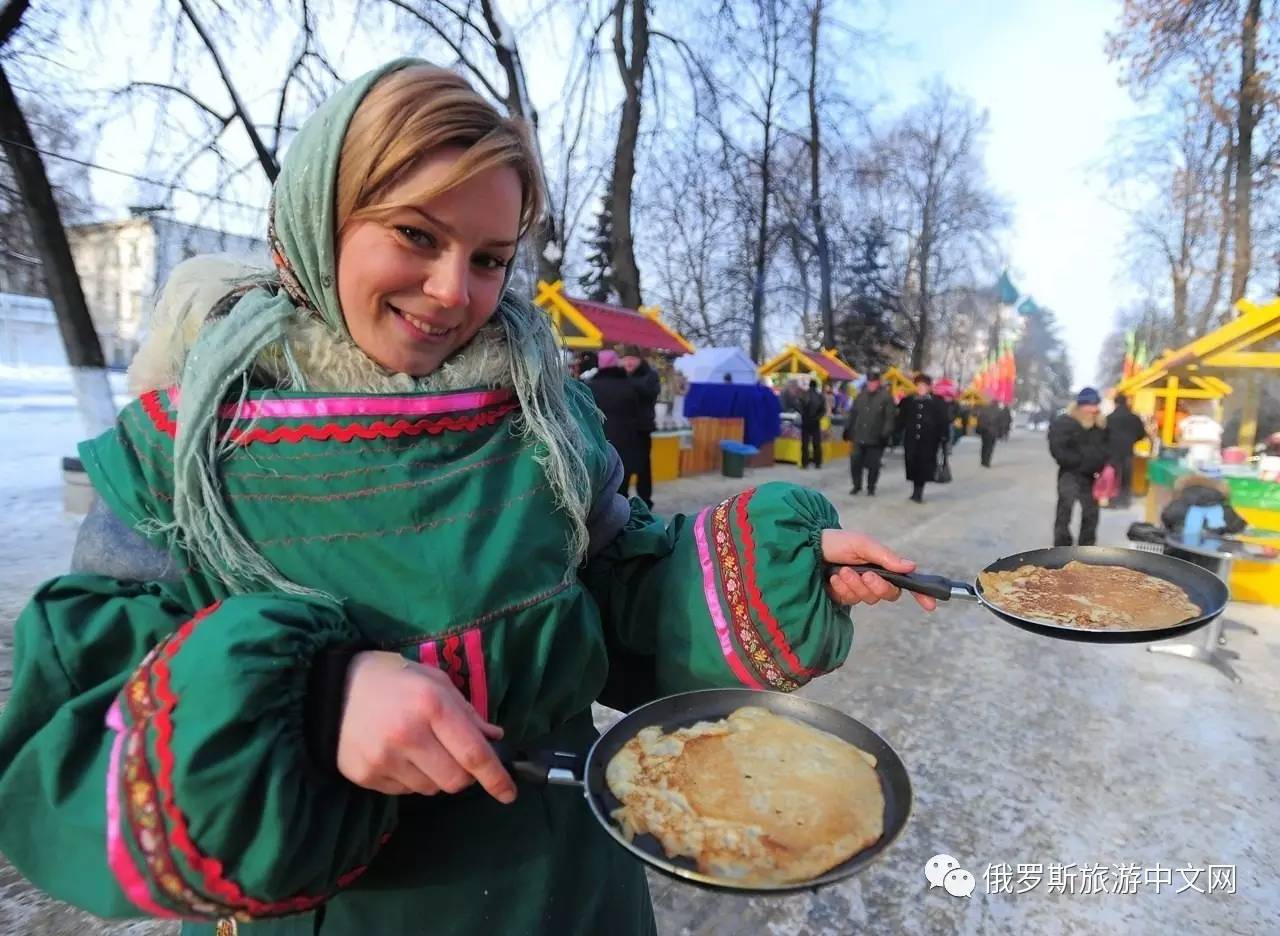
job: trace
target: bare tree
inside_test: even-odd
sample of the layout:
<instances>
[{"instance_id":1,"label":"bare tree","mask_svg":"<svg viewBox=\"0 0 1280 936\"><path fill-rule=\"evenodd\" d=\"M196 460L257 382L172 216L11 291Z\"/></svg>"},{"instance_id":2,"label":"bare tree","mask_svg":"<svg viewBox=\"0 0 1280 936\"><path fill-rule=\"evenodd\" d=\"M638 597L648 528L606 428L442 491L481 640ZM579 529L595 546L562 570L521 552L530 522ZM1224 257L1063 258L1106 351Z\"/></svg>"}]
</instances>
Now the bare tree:
<instances>
[{"instance_id":1,"label":"bare tree","mask_svg":"<svg viewBox=\"0 0 1280 936\"><path fill-rule=\"evenodd\" d=\"M1254 157L1254 133L1267 112L1276 108L1277 86L1268 68L1258 66L1260 57L1267 61L1276 55L1278 35L1264 16L1262 0L1133 0L1125 4L1120 27L1109 36L1108 53L1125 66L1125 81L1140 94L1164 79L1192 81L1217 107L1231 108L1234 119L1234 222L1233 226L1234 248L1230 297L1232 304L1245 294L1252 265L1252 217L1254 177L1258 165Z\"/></svg>"},{"instance_id":2,"label":"bare tree","mask_svg":"<svg viewBox=\"0 0 1280 936\"><path fill-rule=\"evenodd\" d=\"M832 300L832 259L827 227L823 213L821 123L819 105L819 60L823 19L823 0L813 0L809 13L809 64L807 88L811 190L811 209L817 258L819 269L819 299L824 347L834 347L836 343L834 315Z\"/></svg>"},{"instance_id":3,"label":"bare tree","mask_svg":"<svg viewBox=\"0 0 1280 936\"><path fill-rule=\"evenodd\" d=\"M1139 188L1141 203L1132 209L1134 237L1130 243L1137 270L1152 261L1168 273L1172 337L1180 342L1193 330L1198 334L1205 330L1222 297L1232 219L1229 201L1231 169L1231 126L1220 123L1214 111L1196 94L1175 91L1163 113L1141 125L1136 137L1118 151L1114 171L1120 192ZM1192 301L1201 299L1200 311L1193 316Z\"/></svg>"},{"instance_id":4,"label":"bare tree","mask_svg":"<svg viewBox=\"0 0 1280 936\"><path fill-rule=\"evenodd\" d=\"M913 342L910 366L919 370L928 361L940 296L973 274L997 229L1005 223L1005 209L990 190L981 161L980 148L987 118L942 83L931 86L925 101L909 110L877 140L867 155L862 173L874 189L878 215L884 219L897 260L902 292L910 306L903 323Z\"/></svg>"},{"instance_id":5,"label":"bare tree","mask_svg":"<svg viewBox=\"0 0 1280 936\"><path fill-rule=\"evenodd\" d=\"M115 408L105 370L105 358L83 294L55 196L40 151L10 79L11 45L29 8L26 0L9 0L0 10L0 144L26 217L28 230L41 266L74 380L78 405L87 431L95 435L114 424Z\"/></svg>"},{"instance_id":6,"label":"bare tree","mask_svg":"<svg viewBox=\"0 0 1280 936\"><path fill-rule=\"evenodd\" d=\"M620 301L625 307L638 308L641 304L640 276L635 256L632 222L632 195L636 166L636 152L641 122L644 87L650 40L647 0L617 0L613 9L613 51L623 90L623 102L613 159L611 185L613 228L613 270Z\"/></svg>"}]
</instances>

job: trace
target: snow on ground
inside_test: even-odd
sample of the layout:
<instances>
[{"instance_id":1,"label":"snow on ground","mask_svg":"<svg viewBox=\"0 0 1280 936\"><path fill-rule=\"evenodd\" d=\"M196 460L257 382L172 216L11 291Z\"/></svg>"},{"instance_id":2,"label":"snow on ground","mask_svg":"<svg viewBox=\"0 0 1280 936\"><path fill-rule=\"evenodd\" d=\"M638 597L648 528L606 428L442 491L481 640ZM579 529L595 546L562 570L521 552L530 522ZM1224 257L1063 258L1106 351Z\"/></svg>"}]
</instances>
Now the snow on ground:
<instances>
[{"instance_id":1,"label":"snow on ground","mask_svg":"<svg viewBox=\"0 0 1280 936\"><path fill-rule=\"evenodd\" d=\"M661 934L700 936L845 934L1053 934L1211 932L1274 933L1280 910L1273 851L1280 838L1280 770L1273 752L1280 747L1280 615L1259 606L1231 604L1228 617L1259 627L1260 635L1227 631L1243 683L1233 684L1205 664L1147 653L1142 646L1104 646L1048 640L1006 625L974 605L951 602L929 617L907 602L855 611L853 650L844 668L809 685L801 693L847 712L879 731L903 755L916 792L912 819L901 839L861 876L817 892L772 899L717 895L653 875L651 881ZM968 578L994 557L1045 544L1052 524L1054 473L1042 435L1021 433L997 450L993 469L980 469L975 440L962 441L953 460L955 484L928 487L924 506L907 503L900 457L888 457L878 498L850 497L843 463L810 472L787 466L751 471L745 482L711 475L660 485L655 492L659 512L689 511L753 484L779 479L809 484L830 496L845 526L871 532L933 571ZM0 701L9 689L13 619L39 581L65 570L77 524L61 510L59 466L81 435L68 380L53 375L0 373ZM171 924L107 925L41 897L0 859L0 936L172 935ZM1136 864L1155 878L1130 892L1083 893L1065 882L1087 864L1114 866ZM977 878L977 891L965 900L928 887L922 868L935 853L950 853ZM988 893L985 870L998 863L1040 865L1044 880L1018 879L1011 892ZM1232 866L1236 891L1206 893L1207 874L1188 887L1181 870L1212 865ZM1136 512L1103 511L1101 541L1120 545ZM1054 864L1064 876L1061 888L1049 885Z\"/></svg>"}]
</instances>

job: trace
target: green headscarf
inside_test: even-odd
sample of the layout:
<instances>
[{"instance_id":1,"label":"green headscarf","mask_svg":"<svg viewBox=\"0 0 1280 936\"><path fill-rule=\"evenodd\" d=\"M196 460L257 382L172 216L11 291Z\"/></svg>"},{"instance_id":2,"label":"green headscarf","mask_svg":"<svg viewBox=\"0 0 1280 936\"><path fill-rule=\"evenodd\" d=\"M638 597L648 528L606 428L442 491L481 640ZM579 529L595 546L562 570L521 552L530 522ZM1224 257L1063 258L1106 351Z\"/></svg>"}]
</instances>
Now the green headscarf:
<instances>
[{"instance_id":1,"label":"green headscarf","mask_svg":"<svg viewBox=\"0 0 1280 936\"><path fill-rule=\"evenodd\" d=\"M368 73L334 93L302 126L289 147L273 190L267 243L277 272L245 284L227 314L211 316L202 328L183 365L174 458L174 524L169 530L194 557L219 574L233 591L246 592L267 587L299 594L310 591L285 579L239 531L222 498L216 464L235 444L226 438L217 421L220 405L233 392L243 399L254 363L264 351L276 345L290 361L287 335L301 310L319 316L335 333L350 338L337 293L335 242L336 183L343 141L352 116L370 89L388 73L426 62L403 57ZM582 452L582 436L569 412L558 348L544 315L504 292L495 317L503 328L512 358L512 380L522 411L516 425L537 447L560 506L569 513L575 526L569 549L579 560L585 555L587 515L591 486ZM292 366L294 389L305 389L304 377Z\"/></svg>"}]
</instances>

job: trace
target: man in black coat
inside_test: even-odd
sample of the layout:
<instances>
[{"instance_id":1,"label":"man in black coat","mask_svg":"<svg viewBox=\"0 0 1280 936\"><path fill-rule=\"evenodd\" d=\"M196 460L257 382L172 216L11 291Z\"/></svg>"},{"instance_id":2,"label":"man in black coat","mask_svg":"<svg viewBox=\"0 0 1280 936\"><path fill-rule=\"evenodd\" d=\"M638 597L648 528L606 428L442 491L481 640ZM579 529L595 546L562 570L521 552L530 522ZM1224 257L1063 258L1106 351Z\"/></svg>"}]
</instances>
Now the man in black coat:
<instances>
[{"instance_id":1,"label":"man in black coat","mask_svg":"<svg viewBox=\"0 0 1280 936\"><path fill-rule=\"evenodd\" d=\"M597 405L605 416L604 431L606 438L617 451L623 463L624 477L619 490L624 496L628 496L631 476L640 472L641 455L639 448L641 417L641 399L638 389L620 363L617 354L609 349L598 354L598 369L587 385L591 391Z\"/></svg>"},{"instance_id":2,"label":"man in black coat","mask_svg":"<svg viewBox=\"0 0 1280 936\"><path fill-rule=\"evenodd\" d=\"M866 472L868 497L875 495L884 449L892 437L896 415L896 409L890 390L881 383L881 374L875 371L868 373L864 388L853 401L846 418L843 438L853 444L850 465L852 485L850 493L856 495L862 491L864 467Z\"/></svg>"},{"instance_id":3,"label":"man in black coat","mask_svg":"<svg viewBox=\"0 0 1280 936\"><path fill-rule=\"evenodd\" d=\"M656 428L655 406L661 391L661 381L658 372L641 356L638 349L628 348L626 353L621 359L621 363L636 388L640 402L640 410L638 418L636 485L636 493L651 509L653 505L652 494L652 474L651 465L652 435Z\"/></svg>"},{"instance_id":4,"label":"man in black coat","mask_svg":"<svg viewBox=\"0 0 1280 936\"><path fill-rule=\"evenodd\" d=\"M1059 466L1057 503L1054 527L1054 546L1071 546L1073 542L1070 526L1074 505L1078 501L1082 507L1079 545L1095 545L1099 515L1098 505L1093 495L1093 481L1108 461L1108 446L1103 418L1100 412L1100 396L1096 388L1086 387L1080 391L1073 407L1054 418L1049 427L1048 440L1051 454Z\"/></svg>"},{"instance_id":5,"label":"man in black coat","mask_svg":"<svg viewBox=\"0 0 1280 936\"><path fill-rule=\"evenodd\" d=\"M1115 467L1120 483L1119 494L1114 503L1119 507L1126 507L1130 505L1133 464L1133 446L1147 436L1146 429L1140 417L1131 410L1127 398L1120 396L1115 400L1115 409L1107 418L1106 426L1109 454L1109 463Z\"/></svg>"},{"instance_id":6,"label":"man in black coat","mask_svg":"<svg viewBox=\"0 0 1280 936\"><path fill-rule=\"evenodd\" d=\"M915 378L916 393L903 399L899 406L898 420L903 432L903 442L906 476L913 486L912 501L922 503L925 484L933 480L937 466L939 448L946 443L948 430L948 412L945 402L932 394L932 380L928 375L920 374Z\"/></svg>"},{"instance_id":7,"label":"man in black coat","mask_svg":"<svg viewBox=\"0 0 1280 936\"><path fill-rule=\"evenodd\" d=\"M827 413L826 399L820 388L818 381L811 379L808 390L797 403L801 422L802 467L807 468L811 460L819 470L822 466L822 437L821 420Z\"/></svg>"},{"instance_id":8,"label":"man in black coat","mask_svg":"<svg viewBox=\"0 0 1280 936\"><path fill-rule=\"evenodd\" d=\"M983 404L977 411L977 431L981 441L981 466L989 468L996 443L1000 433L1001 414L999 405L992 401Z\"/></svg>"}]
</instances>

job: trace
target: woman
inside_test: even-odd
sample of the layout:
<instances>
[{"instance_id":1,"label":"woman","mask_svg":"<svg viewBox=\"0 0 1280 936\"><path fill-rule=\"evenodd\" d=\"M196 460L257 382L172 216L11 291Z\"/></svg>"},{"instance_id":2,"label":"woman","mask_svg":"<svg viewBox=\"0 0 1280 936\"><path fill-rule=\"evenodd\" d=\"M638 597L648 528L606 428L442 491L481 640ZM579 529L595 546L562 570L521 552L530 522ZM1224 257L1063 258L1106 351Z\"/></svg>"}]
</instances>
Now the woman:
<instances>
[{"instance_id":1,"label":"woman","mask_svg":"<svg viewBox=\"0 0 1280 936\"><path fill-rule=\"evenodd\" d=\"M932 394L932 380L927 374L918 374L915 379L915 394L902 399L899 408L899 423L902 428L906 476L914 487L909 500L922 504L925 484L934 479L939 449L945 443L948 426L947 404Z\"/></svg>"},{"instance_id":2,"label":"woman","mask_svg":"<svg viewBox=\"0 0 1280 936\"><path fill-rule=\"evenodd\" d=\"M540 174L522 125L503 119L454 74L399 60L346 86L299 130L276 183L269 235L276 271L250 274L224 262L197 259L174 271L132 375L140 393L112 431L80 448L101 503L86 521L71 574L43 584L17 622L12 695L0 721L0 799L6 807L0 850L51 894L104 916L184 917L184 933L320 934L653 932L642 869L598 829L575 790L514 786L490 741L583 752L592 742L591 701L631 706L656 694L719 684L790 688L843 662L851 631L839 605L898 597L880 577L843 570L824 581L823 562L878 561L896 570L913 567L866 537L840 531L830 504L806 489L772 484L668 525L616 494L622 472L585 387L566 379L546 316L503 292L518 241L541 210Z\"/></svg>"}]
</instances>

